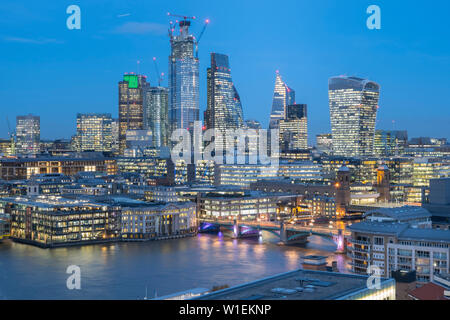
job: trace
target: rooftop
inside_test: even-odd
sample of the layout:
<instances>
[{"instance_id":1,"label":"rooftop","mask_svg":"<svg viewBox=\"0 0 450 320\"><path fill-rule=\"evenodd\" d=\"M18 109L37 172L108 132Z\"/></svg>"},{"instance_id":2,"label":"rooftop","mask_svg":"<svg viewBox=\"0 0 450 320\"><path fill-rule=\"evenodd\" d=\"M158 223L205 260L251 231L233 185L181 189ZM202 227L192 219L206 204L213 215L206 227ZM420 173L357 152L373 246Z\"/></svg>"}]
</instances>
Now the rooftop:
<instances>
[{"instance_id":1,"label":"rooftop","mask_svg":"<svg viewBox=\"0 0 450 320\"><path fill-rule=\"evenodd\" d=\"M417 228L411 227L408 223L384 222L376 222L364 221L352 225L347 228L351 231L355 232L377 234L386 234L395 235L399 240L430 241L450 243L450 232L447 230L443 230L423 228Z\"/></svg>"},{"instance_id":2,"label":"rooftop","mask_svg":"<svg viewBox=\"0 0 450 320\"><path fill-rule=\"evenodd\" d=\"M383 208L379 208L366 212L365 217L372 215L373 216L378 216L387 217L399 221L409 220L413 219L424 218L431 218L432 215L425 208L414 206L403 206L401 207Z\"/></svg>"},{"instance_id":3,"label":"rooftop","mask_svg":"<svg viewBox=\"0 0 450 320\"><path fill-rule=\"evenodd\" d=\"M420 300L450 300L450 299L445 297L444 295L444 291L446 290L444 287L439 285L432 282L431 282L413 290L408 294L415 299Z\"/></svg>"},{"instance_id":4,"label":"rooftop","mask_svg":"<svg viewBox=\"0 0 450 320\"><path fill-rule=\"evenodd\" d=\"M367 276L308 270L299 269L294 271L288 272L251 282L236 286L195 298L195 300L334 300L339 299L356 292L367 289ZM383 278L382 282L391 281Z\"/></svg>"}]
</instances>

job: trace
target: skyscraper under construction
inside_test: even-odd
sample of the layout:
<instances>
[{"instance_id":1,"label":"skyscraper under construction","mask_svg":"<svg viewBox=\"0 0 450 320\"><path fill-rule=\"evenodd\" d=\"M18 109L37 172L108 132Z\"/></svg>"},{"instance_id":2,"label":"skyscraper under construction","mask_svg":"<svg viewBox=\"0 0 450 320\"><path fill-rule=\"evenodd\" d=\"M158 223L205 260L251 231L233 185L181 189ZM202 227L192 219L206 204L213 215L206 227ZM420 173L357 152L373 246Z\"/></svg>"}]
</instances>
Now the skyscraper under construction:
<instances>
[{"instance_id":1,"label":"skyscraper under construction","mask_svg":"<svg viewBox=\"0 0 450 320\"><path fill-rule=\"evenodd\" d=\"M179 28L179 34L175 36L175 26L169 30L170 41L171 45L171 53L169 57L169 77L168 81L169 91L169 115L170 133L177 129L192 129L194 122L199 120L199 61L194 52L197 44L194 36L188 32L191 22L187 17L177 23Z\"/></svg>"}]
</instances>

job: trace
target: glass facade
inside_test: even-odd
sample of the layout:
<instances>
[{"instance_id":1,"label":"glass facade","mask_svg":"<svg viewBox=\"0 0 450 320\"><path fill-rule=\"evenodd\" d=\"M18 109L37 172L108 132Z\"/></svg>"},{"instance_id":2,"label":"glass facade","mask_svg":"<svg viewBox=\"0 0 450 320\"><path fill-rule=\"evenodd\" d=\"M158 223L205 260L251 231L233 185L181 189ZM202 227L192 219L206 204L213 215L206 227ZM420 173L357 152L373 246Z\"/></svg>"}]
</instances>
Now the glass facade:
<instances>
[{"instance_id":1,"label":"glass facade","mask_svg":"<svg viewBox=\"0 0 450 320\"><path fill-rule=\"evenodd\" d=\"M143 90L147 85L146 78L147 77L133 74L124 74L123 81L119 82L119 154L123 154L126 147L126 134L127 130L143 130Z\"/></svg>"},{"instance_id":2,"label":"glass facade","mask_svg":"<svg viewBox=\"0 0 450 320\"><path fill-rule=\"evenodd\" d=\"M223 54L215 53L211 53L211 66L207 71L207 109L205 113L205 121L207 129L217 129L221 131L224 137L226 129L235 129L243 127L243 114L241 102L239 95L232 81L228 56Z\"/></svg>"},{"instance_id":3,"label":"glass facade","mask_svg":"<svg viewBox=\"0 0 450 320\"><path fill-rule=\"evenodd\" d=\"M159 148L163 146L168 146L169 138L169 130L168 107L168 89L163 87L153 87L147 86L144 90L143 104L144 104L143 110L144 114L144 128L150 130L151 130L153 138L153 147Z\"/></svg>"},{"instance_id":4,"label":"glass facade","mask_svg":"<svg viewBox=\"0 0 450 320\"><path fill-rule=\"evenodd\" d=\"M16 154L35 154L39 153L40 149L40 116L35 116L30 114L25 116L17 116L16 121L16 137L17 141L16 146Z\"/></svg>"},{"instance_id":5,"label":"glass facade","mask_svg":"<svg viewBox=\"0 0 450 320\"><path fill-rule=\"evenodd\" d=\"M303 104L296 104L287 106L286 117L279 122L280 136L280 148L283 152L296 150L300 150L307 149L308 145L307 120L307 105Z\"/></svg>"},{"instance_id":6,"label":"glass facade","mask_svg":"<svg viewBox=\"0 0 450 320\"><path fill-rule=\"evenodd\" d=\"M279 128L279 121L285 118L286 111L286 107L289 105L295 104L295 91L287 86L283 81L280 74L277 72L274 92L272 105L272 109L270 119L270 129L274 129Z\"/></svg>"},{"instance_id":7,"label":"glass facade","mask_svg":"<svg viewBox=\"0 0 450 320\"><path fill-rule=\"evenodd\" d=\"M112 150L113 141L112 128L112 121L111 114L97 114L93 113L91 114L77 114L77 126L76 147L77 151L91 151L108 152Z\"/></svg>"},{"instance_id":8,"label":"glass facade","mask_svg":"<svg viewBox=\"0 0 450 320\"><path fill-rule=\"evenodd\" d=\"M335 155L358 157L363 156L369 156L373 155L376 116L377 114L380 86L374 82L364 79L353 77L341 76L343 77L334 77L329 80L329 103L333 145L333 151Z\"/></svg>"},{"instance_id":9,"label":"glass facade","mask_svg":"<svg viewBox=\"0 0 450 320\"><path fill-rule=\"evenodd\" d=\"M192 129L194 122L199 120L199 61L194 55L195 37L189 33L190 22L185 20L180 22L180 32L178 36L172 35L170 40L171 44L171 54L169 57L169 113L170 133L177 129Z\"/></svg>"}]
</instances>

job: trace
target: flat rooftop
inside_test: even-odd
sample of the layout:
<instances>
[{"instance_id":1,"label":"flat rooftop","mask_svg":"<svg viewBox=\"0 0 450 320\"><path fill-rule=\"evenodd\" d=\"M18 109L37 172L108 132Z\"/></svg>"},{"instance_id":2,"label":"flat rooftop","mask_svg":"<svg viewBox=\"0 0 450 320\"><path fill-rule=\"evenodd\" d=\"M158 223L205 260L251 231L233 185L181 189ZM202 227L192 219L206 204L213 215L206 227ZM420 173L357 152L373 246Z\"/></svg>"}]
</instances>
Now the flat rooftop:
<instances>
[{"instance_id":1,"label":"flat rooftop","mask_svg":"<svg viewBox=\"0 0 450 320\"><path fill-rule=\"evenodd\" d=\"M367 276L299 269L297 270L254 281L194 298L193 300L334 300L362 290L367 290ZM382 282L393 281L390 279L382 279Z\"/></svg>"}]
</instances>

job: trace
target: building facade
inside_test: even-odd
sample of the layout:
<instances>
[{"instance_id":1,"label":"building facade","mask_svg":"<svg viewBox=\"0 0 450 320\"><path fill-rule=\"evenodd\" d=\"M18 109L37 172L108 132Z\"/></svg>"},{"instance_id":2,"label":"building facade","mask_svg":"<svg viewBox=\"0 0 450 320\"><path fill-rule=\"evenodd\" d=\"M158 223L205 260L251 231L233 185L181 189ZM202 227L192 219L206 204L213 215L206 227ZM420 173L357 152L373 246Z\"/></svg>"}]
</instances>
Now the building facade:
<instances>
[{"instance_id":1,"label":"building facade","mask_svg":"<svg viewBox=\"0 0 450 320\"><path fill-rule=\"evenodd\" d=\"M279 128L279 121L285 118L286 114L286 106L295 104L295 91L287 86L283 81L278 71L277 71L274 91L273 98L270 120L269 129L275 129Z\"/></svg>"},{"instance_id":2,"label":"building facade","mask_svg":"<svg viewBox=\"0 0 450 320\"><path fill-rule=\"evenodd\" d=\"M286 114L285 118L279 121L280 139L280 150L283 152L298 150L302 150L307 149L308 145L308 137L307 114L307 104L296 104L294 105L290 105L286 107Z\"/></svg>"},{"instance_id":3,"label":"building facade","mask_svg":"<svg viewBox=\"0 0 450 320\"><path fill-rule=\"evenodd\" d=\"M385 222L377 222L369 221L354 224L348 228L352 233L348 248L349 252L348 254L352 260L351 264L353 272L359 274L367 274L369 266L376 266L380 268L381 272L381 276L390 276L392 271L404 270L408 271L415 270L417 275L417 282L428 282L433 280L435 274L449 273L450 239L450 233L446 230L440 230L414 227L409 223Z\"/></svg>"},{"instance_id":4,"label":"building facade","mask_svg":"<svg viewBox=\"0 0 450 320\"><path fill-rule=\"evenodd\" d=\"M229 63L229 59L227 55L216 53L211 53L211 67L207 69L207 108L205 114L205 123L207 129L215 129L221 132L222 137L226 137L226 129L237 129L243 127L243 114L241 102L239 95L233 83L231 76L231 71ZM221 143L216 137L215 144Z\"/></svg>"},{"instance_id":5,"label":"building facade","mask_svg":"<svg viewBox=\"0 0 450 320\"><path fill-rule=\"evenodd\" d=\"M40 117L31 114L23 116L17 116L16 121L16 150L15 150L17 154L28 155L38 154L40 151Z\"/></svg>"},{"instance_id":6,"label":"building facade","mask_svg":"<svg viewBox=\"0 0 450 320\"><path fill-rule=\"evenodd\" d=\"M373 155L375 127L380 90L380 86L376 83L369 80L353 77L343 77L334 77L329 80L329 101L333 146L333 151L334 155L360 157Z\"/></svg>"},{"instance_id":7,"label":"building facade","mask_svg":"<svg viewBox=\"0 0 450 320\"><path fill-rule=\"evenodd\" d=\"M172 31L170 34L171 52L169 59L169 113L170 133L177 129L192 129L195 121L199 121L199 60L194 54L195 44L195 37L189 33L190 20L183 20L178 22L180 31L178 35L174 35Z\"/></svg>"},{"instance_id":8,"label":"building facade","mask_svg":"<svg viewBox=\"0 0 450 320\"><path fill-rule=\"evenodd\" d=\"M108 152L112 151L113 142L112 125L112 119L111 114L100 114L96 113L82 114L78 113L77 116L77 125L76 148L78 152L87 151L91 151Z\"/></svg>"},{"instance_id":9,"label":"building facade","mask_svg":"<svg viewBox=\"0 0 450 320\"><path fill-rule=\"evenodd\" d=\"M144 90L143 106L144 118L144 129L151 130L153 138L153 147L158 148L165 146L168 146L170 136L169 135L168 101L168 89L164 87L153 87L147 86Z\"/></svg>"},{"instance_id":10,"label":"building facade","mask_svg":"<svg viewBox=\"0 0 450 320\"><path fill-rule=\"evenodd\" d=\"M87 243L114 241L120 239L120 207L111 206L86 200L74 200L53 196L42 196L38 197L28 197L6 198L0 199L0 211L11 215L11 239L44 247L53 247Z\"/></svg>"},{"instance_id":11,"label":"building facade","mask_svg":"<svg viewBox=\"0 0 450 320\"><path fill-rule=\"evenodd\" d=\"M127 147L126 138L127 130L142 130L144 123L143 101L144 93L144 88L147 86L146 77L144 76L133 74L125 74L122 81L119 82L119 154L123 155L124 151Z\"/></svg>"}]
</instances>

